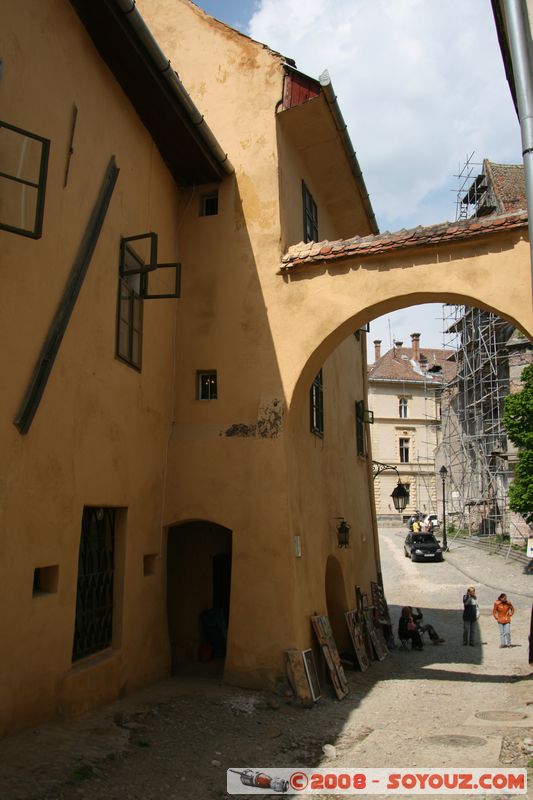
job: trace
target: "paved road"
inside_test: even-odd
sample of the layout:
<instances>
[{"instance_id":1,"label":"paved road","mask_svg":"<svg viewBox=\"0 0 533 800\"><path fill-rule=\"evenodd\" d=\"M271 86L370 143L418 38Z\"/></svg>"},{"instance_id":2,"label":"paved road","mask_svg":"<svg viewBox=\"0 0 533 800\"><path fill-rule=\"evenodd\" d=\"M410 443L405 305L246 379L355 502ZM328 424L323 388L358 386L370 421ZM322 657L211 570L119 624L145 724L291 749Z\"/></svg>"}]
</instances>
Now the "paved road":
<instances>
[{"instance_id":1,"label":"paved road","mask_svg":"<svg viewBox=\"0 0 533 800\"><path fill-rule=\"evenodd\" d=\"M225 686L205 673L173 678L75 721L50 723L0 743L0 800L216 800L225 797L225 769L236 766L433 767L488 767L525 765L533 755L523 752L524 740L533 735L533 694L527 655L527 637L533 589L533 577L523 575L521 565L454 545L445 562L413 564L402 555L403 530L381 531L383 570L389 604L396 622L402 605L419 605L447 642L440 646L427 645L423 652L393 650L383 662L374 662L366 673L349 671L350 695L341 702L335 700L329 686L323 686L323 698L311 709L296 708L287 697L248 692ZM462 595L466 586L475 583L481 602L481 642L477 647L462 647ZM514 648L499 650L497 626L490 615L493 599L505 590L518 608L512 627ZM328 761L321 752L324 744L334 744L337 758Z\"/></svg>"}]
</instances>

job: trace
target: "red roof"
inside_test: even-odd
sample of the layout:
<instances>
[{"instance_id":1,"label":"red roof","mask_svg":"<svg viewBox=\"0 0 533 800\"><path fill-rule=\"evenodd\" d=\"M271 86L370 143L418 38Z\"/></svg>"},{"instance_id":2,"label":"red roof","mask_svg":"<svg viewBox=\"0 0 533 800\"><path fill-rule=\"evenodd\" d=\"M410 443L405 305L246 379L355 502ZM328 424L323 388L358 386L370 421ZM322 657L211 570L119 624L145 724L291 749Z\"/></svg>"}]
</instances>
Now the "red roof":
<instances>
[{"instance_id":1,"label":"red roof","mask_svg":"<svg viewBox=\"0 0 533 800\"><path fill-rule=\"evenodd\" d=\"M356 256L360 258L378 255L383 253L411 248L426 247L438 244L451 243L469 240L478 237L527 227L527 211L521 211L500 215L491 215L481 218L472 218L464 221L448 222L407 230L403 229L394 233L386 232L382 234L361 237L357 236L344 240L300 243L291 247L282 259L281 272L288 272L297 268L308 267L318 264L329 263Z\"/></svg>"},{"instance_id":2,"label":"red roof","mask_svg":"<svg viewBox=\"0 0 533 800\"><path fill-rule=\"evenodd\" d=\"M413 359L413 351L411 347L394 347L386 353L373 364L368 366L368 373L369 381L388 380L419 383L432 383L436 385L448 382L455 376L456 364L448 359L456 352L448 349L420 348L419 362Z\"/></svg>"},{"instance_id":3,"label":"red roof","mask_svg":"<svg viewBox=\"0 0 533 800\"><path fill-rule=\"evenodd\" d=\"M524 167L522 165L497 164L484 159L484 171L492 188L495 199L498 207L496 213L509 213L527 209L527 200L525 186Z\"/></svg>"}]
</instances>

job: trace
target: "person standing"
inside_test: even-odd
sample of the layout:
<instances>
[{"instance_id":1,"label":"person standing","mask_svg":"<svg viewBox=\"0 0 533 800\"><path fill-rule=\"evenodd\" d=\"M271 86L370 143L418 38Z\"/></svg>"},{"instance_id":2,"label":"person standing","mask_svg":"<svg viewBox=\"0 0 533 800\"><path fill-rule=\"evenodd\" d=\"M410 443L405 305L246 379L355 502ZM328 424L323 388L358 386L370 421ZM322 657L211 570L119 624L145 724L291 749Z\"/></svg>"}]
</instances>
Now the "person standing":
<instances>
[{"instance_id":1,"label":"person standing","mask_svg":"<svg viewBox=\"0 0 533 800\"><path fill-rule=\"evenodd\" d=\"M502 593L495 602L493 608L493 615L499 626L500 642L500 648L511 647L510 625L512 617L514 613L514 608L512 604L507 598L506 593Z\"/></svg>"},{"instance_id":2,"label":"person standing","mask_svg":"<svg viewBox=\"0 0 533 800\"><path fill-rule=\"evenodd\" d=\"M475 641L476 623L479 616L479 607L475 587L469 587L463 598L464 611L463 612L463 645L475 646Z\"/></svg>"}]
</instances>

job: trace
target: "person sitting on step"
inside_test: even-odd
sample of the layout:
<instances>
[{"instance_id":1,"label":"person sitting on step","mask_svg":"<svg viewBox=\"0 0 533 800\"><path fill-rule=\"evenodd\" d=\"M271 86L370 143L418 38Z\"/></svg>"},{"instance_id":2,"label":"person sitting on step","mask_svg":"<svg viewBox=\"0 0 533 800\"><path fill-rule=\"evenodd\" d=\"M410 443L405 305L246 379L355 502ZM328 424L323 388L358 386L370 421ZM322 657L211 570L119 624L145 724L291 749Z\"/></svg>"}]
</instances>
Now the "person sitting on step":
<instances>
[{"instance_id":1,"label":"person sitting on step","mask_svg":"<svg viewBox=\"0 0 533 800\"><path fill-rule=\"evenodd\" d=\"M442 644L446 641L442 638L441 638L432 625L428 623L423 623L423 614L420 608L417 607L414 611L412 607L409 607L411 612L412 617L417 626L418 631L421 635L427 632L431 641L435 645Z\"/></svg>"},{"instance_id":2,"label":"person sitting on step","mask_svg":"<svg viewBox=\"0 0 533 800\"><path fill-rule=\"evenodd\" d=\"M423 643L415 621L412 616L410 607L403 607L401 613L398 626L398 636L401 642L405 643L411 639L412 645L412 649L421 651L423 648Z\"/></svg>"}]
</instances>

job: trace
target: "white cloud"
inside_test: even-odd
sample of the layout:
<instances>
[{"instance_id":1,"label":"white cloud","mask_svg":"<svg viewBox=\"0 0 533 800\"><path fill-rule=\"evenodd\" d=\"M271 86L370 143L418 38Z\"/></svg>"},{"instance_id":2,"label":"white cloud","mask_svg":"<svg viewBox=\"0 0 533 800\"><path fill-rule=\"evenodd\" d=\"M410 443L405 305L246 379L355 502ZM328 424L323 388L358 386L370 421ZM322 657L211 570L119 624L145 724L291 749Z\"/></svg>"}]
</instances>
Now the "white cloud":
<instances>
[{"instance_id":1,"label":"white cloud","mask_svg":"<svg viewBox=\"0 0 533 800\"><path fill-rule=\"evenodd\" d=\"M489 0L293 0L262 0L249 25L250 36L295 59L300 70L316 77L328 67L363 172L380 228L392 230L454 218L454 176L465 157L475 150L477 162L487 157L496 162L518 163L521 159L519 128L504 73Z\"/></svg>"}]
</instances>

